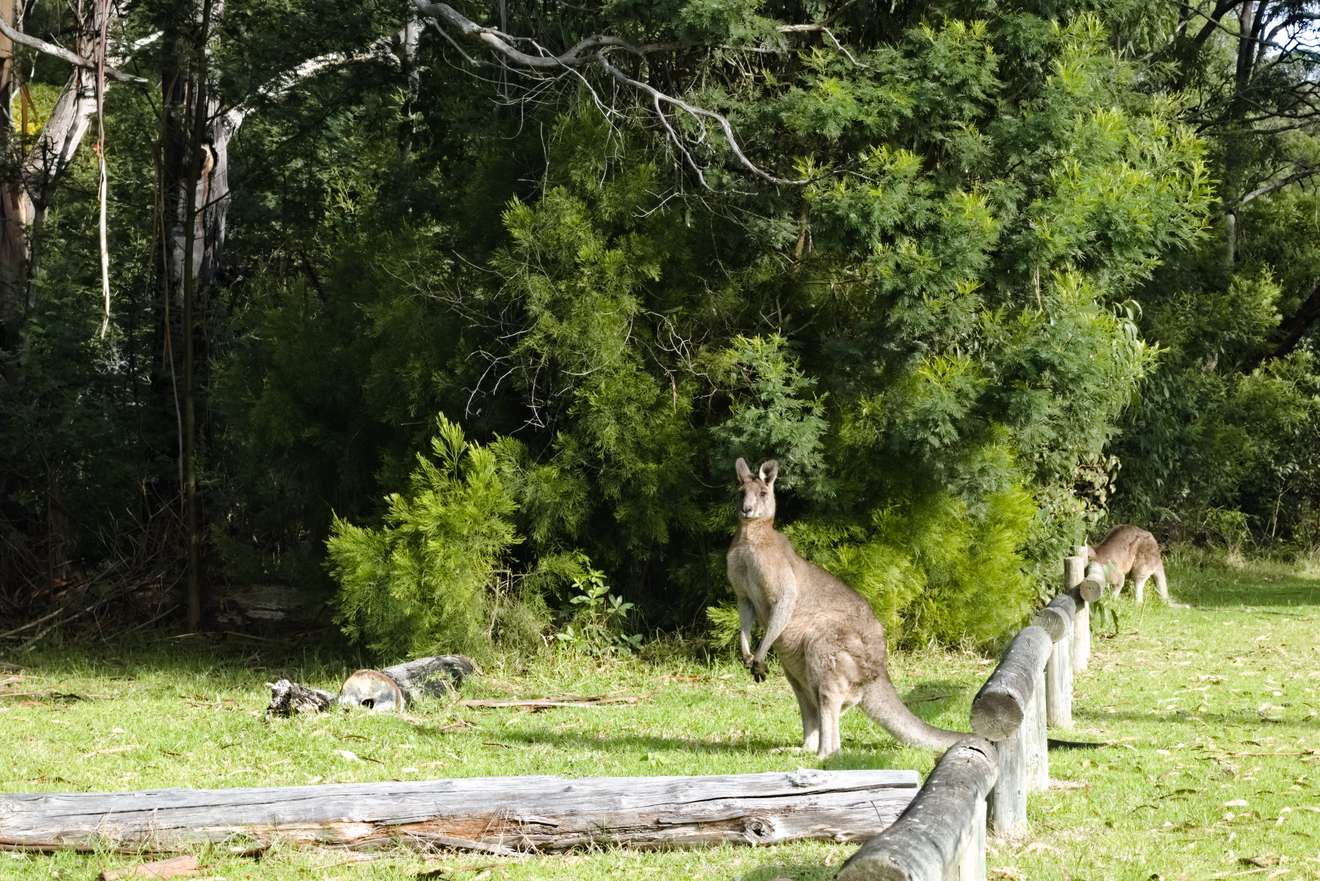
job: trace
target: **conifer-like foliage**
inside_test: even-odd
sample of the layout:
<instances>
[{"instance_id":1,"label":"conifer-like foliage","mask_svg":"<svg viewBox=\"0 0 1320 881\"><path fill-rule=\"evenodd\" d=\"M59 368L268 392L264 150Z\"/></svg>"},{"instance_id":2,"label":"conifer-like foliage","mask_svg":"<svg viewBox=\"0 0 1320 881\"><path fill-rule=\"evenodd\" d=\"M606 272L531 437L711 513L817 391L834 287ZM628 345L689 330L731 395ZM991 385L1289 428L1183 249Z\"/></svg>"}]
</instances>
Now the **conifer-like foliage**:
<instances>
[{"instance_id":1,"label":"conifer-like foliage","mask_svg":"<svg viewBox=\"0 0 1320 881\"><path fill-rule=\"evenodd\" d=\"M444 650L474 651L489 641L486 588L507 550L517 539L510 517L517 506L500 475L496 449L467 442L460 426L440 415L430 457L419 453L407 492L387 496L387 511L381 528L360 527L336 517L328 541L329 565L341 585L339 620L347 635L385 656L412 656Z\"/></svg>"},{"instance_id":2,"label":"conifer-like foliage","mask_svg":"<svg viewBox=\"0 0 1320 881\"><path fill-rule=\"evenodd\" d=\"M1319 512L1317 372L1308 323L1320 314L1312 196L1287 186L1257 194L1279 162L1319 157L1304 127L1270 136L1247 110L1293 115L1311 68L1297 58L1265 66L1245 99L1233 100L1233 17L1202 34L1186 4L901 3L753 0L533 3L450 4L528 53L597 52L589 63L531 66L431 21L410 51L392 11L332 2L323 18L270 0L228 0L208 57L213 95L248 114L228 148L227 233L205 242L217 268L197 309L198 443L208 576L217 602L231 585L277 580L334 600L346 635L383 655L478 648L505 632L540 644L545 621L571 624L585 585L608 586L612 633L730 629L722 558L732 530L733 459L780 459L779 523L805 555L843 576L870 600L895 641L994 642L1054 579L1058 554L1117 514L1196 538L1246 534L1298 541ZM169 520L179 493L176 305L156 276L152 101L117 84L107 108L115 179L113 273L126 292L105 342L86 343L94 318L77 311L98 289L92 163L74 164L36 242L20 331L1 340L5 384L3 535L39 583L55 555L89 572L120 555L123 533ZM125 33L148 32L167 7L123 11ZM1279 21L1297 7L1257 2ZM1228 207L1236 233L1225 259Z\"/></svg>"}]
</instances>

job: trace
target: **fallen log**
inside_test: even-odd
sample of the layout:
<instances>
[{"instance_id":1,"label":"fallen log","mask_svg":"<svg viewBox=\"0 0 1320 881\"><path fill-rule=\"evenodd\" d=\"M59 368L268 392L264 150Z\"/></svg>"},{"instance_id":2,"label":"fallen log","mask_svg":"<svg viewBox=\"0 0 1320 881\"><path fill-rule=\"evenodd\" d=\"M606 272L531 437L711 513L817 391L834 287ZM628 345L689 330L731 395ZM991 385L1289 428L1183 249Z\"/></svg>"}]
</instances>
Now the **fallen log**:
<instances>
[{"instance_id":1,"label":"fallen log","mask_svg":"<svg viewBox=\"0 0 1320 881\"><path fill-rule=\"evenodd\" d=\"M125 848L166 852L237 837L245 841L311 843L363 849L394 842L424 849L448 848L500 853L558 851L606 843L648 849L727 843L766 844L809 838L854 842L869 838L893 822L913 798L921 781L914 770L801 771L796 772L692 777L587 778L515 777L219 790L174 789L112 793L39 793L0 795L0 848L37 850Z\"/></svg>"},{"instance_id":2,"label":"fallen log","mask_svg":"<svg viewBox=\"0 0 1320 881\"><path fill-rule=\"evenodd\" d=\"M290 716L296 714L321 712L334 703L335 695L299 684L287 679L280 679L273 683L267 683L273 694L266 710L266 716Z\"/></svg>"},{"instance_id":3,"label":"fallen log","mask_svg":"<svg viewBox=\"0 0 1320 881\"><path fill-rule=\"evenodd\" d=\"M170 879L198 874L200 870L198 857L191 855L184 855L165 860L133 865L127 867L102 871L97 877L97 881L123 881L123 879Z\"/></svg>"},{"instance_id":4,"label":"fallen log","mask_svg":"<svg viewBox=\"0 0 1320 881\"><path fill-rule=\"evenodd\" d=\"M421 658L379 670L358 670L346 679L337 695L298 684L287 679L268 684L273 694L266 711L266 716L288 716L298 713L313 713L323 711L333 704L351 708L361 708L377 711L400 711L421 696L442 696L460 685L464 678L474 672L475 666L469 658L459 655L447 655Z\"/></svg>"}]
</instances>

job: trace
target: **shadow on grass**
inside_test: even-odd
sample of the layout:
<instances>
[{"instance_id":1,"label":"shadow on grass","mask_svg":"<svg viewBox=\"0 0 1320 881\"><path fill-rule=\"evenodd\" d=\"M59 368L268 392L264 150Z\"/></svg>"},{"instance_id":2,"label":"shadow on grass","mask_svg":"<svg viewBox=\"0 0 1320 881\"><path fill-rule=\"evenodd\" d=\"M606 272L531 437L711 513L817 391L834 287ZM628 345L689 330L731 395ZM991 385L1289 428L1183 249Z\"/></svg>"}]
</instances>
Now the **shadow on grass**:
<instances>
[{"instance_id":1,"label":"shadow on grass","mask_svg":"<svg viewBox=\"0 0 1320 881\"><path fill-rule=\"evenodd\" d=\"M814 766L818 761L814 753L795 750L801 741L795 736L789 738L751 737L728 741L690 737L674 737L636 732L621 731L603 738L579 732L523 729L498 732L501 742L531 746L547 746L566 751L581 749L584 744L622 753L639 753L666 751L705 755L760 754L791 752L805 766ZM895 743L891 749L868 750L847 748L824 762L823 767L828 770L884 769L898 767L901 747Z\"/></svg>"},{"instance_id":2,"label":"shadow on grass","mask_svg":"<svg viewBox=\"0 0 1320 881\"><path fill-rule=\"evenodd\" d=\"M352 670L371 665L363 655L330 638L303 640L294 635L284 638L247 638L240 634L171 634L156 631L128 639L104 641L95 639L53 641L25 650L15 647L0 646L0 660L26 672L54 676L106 675L132 677L155 674L203 677L221 684L235 685L250 683L254 678L269 679L284 677L308 684L341 680Z\"/></svg>"},{"instance_id":3,"label":"shadow on grass","mask_svg":"<svg viewBox=\"0 0 1320 881\"><path fill-rule=\"evenodd\" d=\"M1297 729L1313 734L1316 725L1314 720L1293 719L1267 720L1254 713L1197 712L1161 713L1129 711L1111 711L1074 708L1074 717L1076 721L1102 725L1107 722L1139 722L1181 726L1198 725L1233 726L1248 728L1260 733L1272 730Z\"/></svg>"},{"instance_id":4,"label":"shadow on grass","mask_svg":"<svg viewBox=\"0 0 1320 881\"><path fill-rule=\"evenodd\" d=\"M775 879L790 879L790 881L825 881L834 877L838 870L839 866L827 866L821 863L795 862L793 863L771 863L744 873L739 876L744 881L775 881Z\"/></svg>"},{"instance_id":5,"label":"shadow on grass","mask_svg":"<svg viewBox=\"0 0 1320 881\"><path fill-rule=\"evenodd\" d=\"M1303 607L1320 605L1320 581L1305 579L1290 579L1277 582L1236 582L1229 585L1214 585L1195 593L1184 593L1185 600L1191 607L1210 610L1273 607Z\"/></svg>"},{"instance_id":6,"label":"shadow on grass","mask_svg":"<svg viewBox=\"0 0 1320 881\"><path fill-rule=\"evenodd\" d=\"M818 761L815 754L798 749L800 742L797 724L783 731L781 737L753 736L727 740L672 736L629 731L622 727L602 737L594 726L580 731L544 728L503 729L493 733L503 742L531 746L546 746L561 750L579 750L584 743L611 751L630 752L666 751L710 755L726 755L792 751L805 765L813 765ZM844 748L820 765L827 770L881 769L907 767L911 764L902 754L907 747L891 739L881 726L868 718L860 709L853 708L844 715L862 718L873 729L869 736L882 738L886 741L873 747L864 742L850 744L845 733ZM921 685L920 692L936 691L941 703L963 697L968 688L964 683L936 682ZM925 709L934 705L930 700L912 699L910 695L905 702L919 710L921 716L933 715ZM442 727L426 733L445 734Z\"/></svg>"}]
</instances>

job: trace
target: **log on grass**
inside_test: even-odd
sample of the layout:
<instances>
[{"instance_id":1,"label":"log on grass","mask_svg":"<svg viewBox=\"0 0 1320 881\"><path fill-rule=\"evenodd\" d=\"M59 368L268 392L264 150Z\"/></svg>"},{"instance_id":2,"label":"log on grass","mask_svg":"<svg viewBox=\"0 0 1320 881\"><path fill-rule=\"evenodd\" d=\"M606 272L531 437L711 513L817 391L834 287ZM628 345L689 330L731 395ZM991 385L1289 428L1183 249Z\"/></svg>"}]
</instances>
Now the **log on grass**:
<instances>
[{"instance_id":1,"label":"log on grass","mask_svg":"<svg viewBox=\"0 0 1320 881\"><path fill-rule=\"evenodd\" d=\"M318 689L307 687L287 679L280 679L273 683L267 683L271 691L271 699L266 710L266 716L290 716L296 714L322 712L335 702L335 695Z\"/></svg>"},{"instance_id":2,"label":"log on grass","mask_svg":"<svg viewBox=\"0 0 1320 881\"><path fill-rule=\"evenodd\" d=\"M322 711L336 703L345 707L384 711L401 710L421 696L442 696L459 686L465 677L474 672L475 666L469 658L459 655L445 655L421 658L379 670L358 670L346 679L337 695L304 686L286 679L271 683L272 697L266 711L266 716L289 716L295 713L312 713Z\"/></svg>"},{"instance_id":3,"label":"log on grass","mask_svg":"<svg viewBox=\"0 0 1320 881\"><path fill-rule=\"evenodd\" d=\"M410 701L422 695L435 697L444 695L461 685L463 680L475 671L475 664L470 658L460 655L444 655L422 658L385 668L381 671L397 683Z\"/></svg>"},{"instance_id":4,"label":"log on grass","mask_svg":"<svg viewBox=\"0 0 1320 881\"><path fill-rule=\"evenodd\" d=\"M841 868L836 881L944 881L948 878L985 880L985 799L996 783L999 765L996 746L979 737L969 737L956 744L943 755L914 800L894 824L862 846Z\"/></svg>"},{"instance_id":5,"label":"log on grass","mask_svg":"<svg viewBox=\"0 0 1320 881\"><path fill-rule=\"evenodd\" d=\"M396 843L426 848L453 848L495 853L557 851L604 844L651 848L729 843L768 844L800 839L863 840L891 824L910 803L920 783L915 770L801 771L796 772L692 777L583 778L533 777L480 778L226 790L175 789L116 793L33 793L0 795L0 848L93 850L107 848L171 851L234 838L245 841L311 843L360 848Z\"/></svg>"}]
</instances>

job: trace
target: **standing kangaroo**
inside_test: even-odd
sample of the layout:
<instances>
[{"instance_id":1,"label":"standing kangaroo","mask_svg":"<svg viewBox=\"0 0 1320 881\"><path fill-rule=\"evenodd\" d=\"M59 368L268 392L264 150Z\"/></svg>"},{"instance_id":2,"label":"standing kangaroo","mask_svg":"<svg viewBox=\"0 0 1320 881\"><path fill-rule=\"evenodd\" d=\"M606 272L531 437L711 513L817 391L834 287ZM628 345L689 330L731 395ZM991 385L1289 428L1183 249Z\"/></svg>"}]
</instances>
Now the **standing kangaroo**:
<instances>
[{"instance_id":1,"label":"standing kangaroo","mask_svg":"<svg viewBox=\"0 0 1320 881\"><path fill-rule=\"evenodd\" d=\"M1165 603L1170 603L1166 578L1157 541L1149 532L1131 525L1121 524L1112 528L1095 548L1086 547L1086 556L1104 565L1108 582L1113 586L1115 597L1120 593L1127 577L1130 572L1134 580L1134 596L1137 603L1143 603L1145 583L1154 574L1158 594Z\"/></svg>"},{"instance_id":2,"label":"standing kangaroo","mask_svg":"<svg viewBox=\"0 0 1320 881\"><path fill-rule=\"evenodd\" d=\"M931 726L905 708L886 672L887 651L884 629L865 599L837 577L797 555L790 541L774 529L776 460L765 461L754 475L741 457L735 467L742 486L738 529L727 555L727 571L738 601L741 656L758 682L766 678L766 655L774 646L796 696L802 717L803 747L824 758L840 750L840 716L843 710L859 703L870 716L903 743L933 749L946 749L965 735ZM766 629L756 653L751 652L751 630L757 621Z\"/></svg>"}]
</instances>

